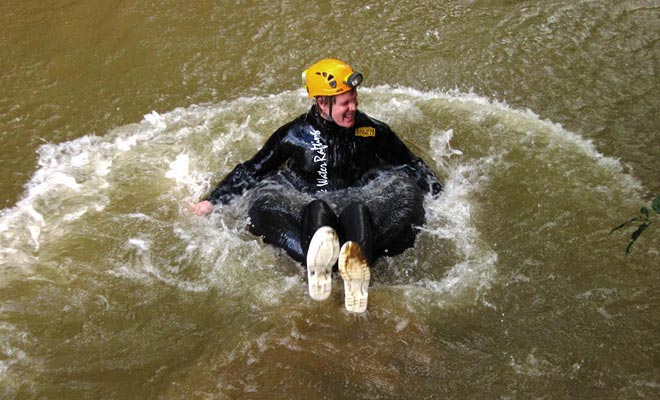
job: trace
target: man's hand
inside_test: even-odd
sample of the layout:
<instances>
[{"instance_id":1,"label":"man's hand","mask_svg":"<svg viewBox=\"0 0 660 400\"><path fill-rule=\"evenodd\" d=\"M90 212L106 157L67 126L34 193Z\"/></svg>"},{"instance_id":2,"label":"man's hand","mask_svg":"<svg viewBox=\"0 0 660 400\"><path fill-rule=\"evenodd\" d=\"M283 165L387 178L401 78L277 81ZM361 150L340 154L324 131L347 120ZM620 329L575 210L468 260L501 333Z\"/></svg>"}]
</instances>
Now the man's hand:
<instances>
[{"instance_id":1,"label":"man's hand","mask_svg":"<svg viewBox=\"0 0 660 400\"><path fill-rule=\"evenodd\" d=\"M213 204L209 201L208 200L204 200L204 201L197 203L192 206L191 205L190 211L196 215L200 216L207 215L211 213L213 208Z\"/></svg>"}]
</instances>

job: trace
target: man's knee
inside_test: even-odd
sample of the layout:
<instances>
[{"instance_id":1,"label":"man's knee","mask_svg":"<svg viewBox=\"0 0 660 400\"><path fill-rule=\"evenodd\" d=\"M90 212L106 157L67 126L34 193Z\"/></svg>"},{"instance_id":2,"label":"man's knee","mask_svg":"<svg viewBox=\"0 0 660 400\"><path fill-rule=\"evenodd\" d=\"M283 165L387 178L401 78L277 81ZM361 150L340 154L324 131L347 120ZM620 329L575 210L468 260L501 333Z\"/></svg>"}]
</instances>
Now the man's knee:
<instances>
[{"instance_id":1,"label":"man's knee","mask_svg":"<svg viewBox=\"0 0 660 400\"><path fill-rule=\"evenodd\" d=\"M319 199L315 199L306 206L306 211L313 215L325 214L334 213L329 205L323 200Z\"/></svg>"},{"instance_id":2,"label":"man's knee","mask_svg":"<svg viewBox=\"0 0 660 400\"><path fill-rule=\"evenodd\" d=\"M367 206L363 202L359 201L354 201L347 206L343 211L340 217L341 221L362 221L365 223L372 224L372 220L371 213Z\"/></svg>"}]
</instances>

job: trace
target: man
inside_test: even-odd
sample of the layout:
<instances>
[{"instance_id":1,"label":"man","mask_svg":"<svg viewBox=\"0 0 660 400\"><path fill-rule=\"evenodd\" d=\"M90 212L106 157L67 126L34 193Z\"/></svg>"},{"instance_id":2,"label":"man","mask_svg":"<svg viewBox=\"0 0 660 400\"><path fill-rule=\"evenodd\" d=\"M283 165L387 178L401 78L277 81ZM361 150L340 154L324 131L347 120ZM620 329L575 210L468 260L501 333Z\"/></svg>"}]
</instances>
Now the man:
<instances>
[{"instance_id":1,"label":"man","mask_svg":"<svg viewBox=\"0 0 660 400\"><path fill-rule=\"evenodd\" d=\"M336 59L322 59L303 72L303 82L314 103L309 111L275 131L260 150L249 160L236 166L220 183L205 200L192 206L197 215L209 214L216 203L227 203L235 196L249 191L249 230L269 243L284 249L294 259L307 265L309 295L316 300L326 300L331 292L333 267L336 263L344 282L346 310L359 313L366 311L370 278L370 267L376 258L383 255L396 255L414 244L417 228L424 223L423 197L425 193L439 194L442 185L429 167L406 147L387 125L358 111L358 88L364 77L344 62Z\"/></svg>"}]
</instances>

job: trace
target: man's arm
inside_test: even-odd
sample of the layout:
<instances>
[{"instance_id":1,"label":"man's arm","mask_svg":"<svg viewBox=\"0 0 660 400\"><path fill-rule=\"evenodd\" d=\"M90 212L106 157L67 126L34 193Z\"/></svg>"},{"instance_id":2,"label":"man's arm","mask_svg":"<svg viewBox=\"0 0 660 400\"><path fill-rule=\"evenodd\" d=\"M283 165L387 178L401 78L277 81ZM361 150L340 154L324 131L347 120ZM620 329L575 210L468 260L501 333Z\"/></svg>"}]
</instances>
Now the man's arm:
<instances>
[{"instance_id":1,"label":"man's arm","mask_svg":"<svg viewBox=\"0 0 660 400\"><path fill-rule=\"evenodd\" d=\"M249 160L239 164L228 174L224 178L204 200L194 205L191 211L198 215L202 215L210 213L214 204L227 204L234 196L242 194L269 173L279 168L290 156L288 148L284 143L283 139L293 122L283 126L273 133L259 151Z\"/></svg>"}]
</instances>

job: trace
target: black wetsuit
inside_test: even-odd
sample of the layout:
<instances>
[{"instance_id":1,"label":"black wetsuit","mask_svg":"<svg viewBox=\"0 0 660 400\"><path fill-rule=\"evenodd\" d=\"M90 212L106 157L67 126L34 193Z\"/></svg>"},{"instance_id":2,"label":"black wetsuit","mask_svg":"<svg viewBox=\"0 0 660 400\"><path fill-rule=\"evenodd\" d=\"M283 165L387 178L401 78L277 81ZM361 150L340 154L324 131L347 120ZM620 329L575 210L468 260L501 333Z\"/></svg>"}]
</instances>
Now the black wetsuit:
<instances>
[{"instance_id":1,"label":"black wetsuit","mask_svg":"<svg viewBox=\"0 0 660 400\"><path fill-rule=\"evenodd\" d=\"M423 194L429 192L436 194L441 191L441 184L428 166L411 152L387 125L357 111L353 128L343 128L321 117L314 105L309 111L275 131L260 150L249 160L236 166L206 198L214 204L229 202L234 196L250 190L250 232L263 237L265 241L282 248L294 259L303 262L311 236L318 227L328 225L336 228L342 241L353 240L361 243L370 261L383 254L396 255L414 243L416 227L424 223Z\"/></svg>"}]
</instances>

